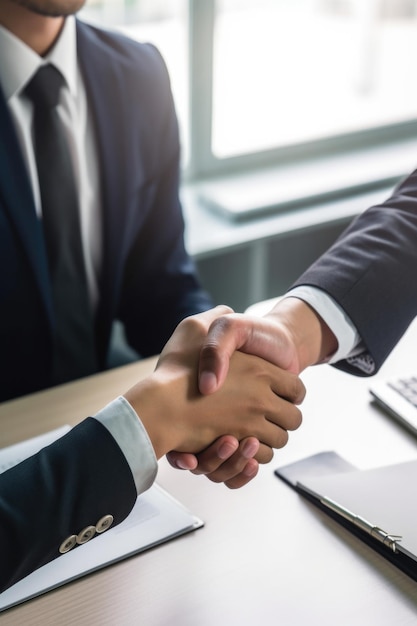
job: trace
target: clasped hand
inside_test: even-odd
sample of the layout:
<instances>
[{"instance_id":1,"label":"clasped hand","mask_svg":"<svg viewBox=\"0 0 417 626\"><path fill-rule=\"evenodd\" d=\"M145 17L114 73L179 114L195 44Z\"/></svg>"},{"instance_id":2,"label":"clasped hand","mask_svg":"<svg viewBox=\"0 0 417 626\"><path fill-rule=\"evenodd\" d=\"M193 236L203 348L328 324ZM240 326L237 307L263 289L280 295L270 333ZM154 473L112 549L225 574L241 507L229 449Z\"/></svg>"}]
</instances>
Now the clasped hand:
<instances>
[{"instance_id":1,"label":"clasped hand","mask_svg":"<svg viewBox=\"0 0 417 626\"><path fill-rule=\"evenodd\" d=\"M288 442L288 431L298 428L301 422L301 413L297 406L304 399L305 389L298 376L261 358L237 351L230 355L230 364L221 384L214 393L202 394L198 386L198 375L200 352L212 322L221 316L228 316L232 311L226 307L217 307L212 310L186 319L179 326L161 354L154 377L169 394L163 393L166 400L166 415L170 416L166 423L166 442L161 449L170 444L168 458L172 465L206 475L215 482L223 482L233 489L245 484L256 475L259 463L269 462L273 455L273 449L282 447Z\"/></svg>"}]
</instances>

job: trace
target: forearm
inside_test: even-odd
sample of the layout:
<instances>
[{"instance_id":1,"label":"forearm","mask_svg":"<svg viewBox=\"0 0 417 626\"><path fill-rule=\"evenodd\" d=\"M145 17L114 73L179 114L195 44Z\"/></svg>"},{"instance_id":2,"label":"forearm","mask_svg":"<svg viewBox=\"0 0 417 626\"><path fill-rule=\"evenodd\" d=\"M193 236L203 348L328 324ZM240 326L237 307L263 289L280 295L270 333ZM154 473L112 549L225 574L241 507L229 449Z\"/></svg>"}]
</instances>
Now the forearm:
<instances>
[{"instance_id":1,"label":"forearm","mask_svg":"<svg viewBox=\"0 0 417 626\"><path fill-rule=\"evenodd\" d=\"M131 472L124 456L107 430L97 420L90 418L82 422L61 439L0 475L0 547L2 558L0 573L0 592L44 564L60 556L63 544L70 537L77 536L85 528L91 526L95 527L103 517L111 515L113 519L113 526L124 520L134 505L137 495Z\"/></svg>"},{"instance_id":2,"label":"forearm","mask_svg":"<svg viewBox=\"0 0 417 626\"><path fill-rule=\"evenodd\" d=\"M409 286L414 284L417 259L417 248L415 244L417 232L417 170L401 183L392 196L383 203L366 210L357 217L332 246L296 280L294 287L305 285L323 290L342 308L355 327L363 343L366 354L371 358L374 365L370 371L364 373L376 373L417 314L417 291Z\"/></svg>"}]
</instances>

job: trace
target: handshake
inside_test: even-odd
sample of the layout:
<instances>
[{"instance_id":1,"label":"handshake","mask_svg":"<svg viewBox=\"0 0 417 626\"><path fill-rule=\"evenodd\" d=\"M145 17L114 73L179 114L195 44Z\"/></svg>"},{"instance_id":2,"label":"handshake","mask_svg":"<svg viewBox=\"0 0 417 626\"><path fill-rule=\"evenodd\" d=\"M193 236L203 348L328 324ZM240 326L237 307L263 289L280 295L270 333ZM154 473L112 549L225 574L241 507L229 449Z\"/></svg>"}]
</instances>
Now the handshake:
<instances>
[{"instance_id":1,"label":"handshake","mask_svg":"<svg viewBox=\"0 0 417 626\"><path fill-rule=\"evenodd\" d=\"M331 343L323 341L322 323L303 301L287 298L262 319L236 314L226 307L219 307L182 321L162 351L154 373L138 383L96 415L81 422L63 437L0 475L0 551L2 555L0 574L0 592L35 569L57 557L69 543L73 546L83 543L84 533L105 516L119 523L129 514L139 493L150 487L157 471L156 459L166 454L174 467L190 470L233 488L242 487L257 474L259 464L271 461L274 449L287 444L288 431L298 428L302 416L296 405L302 402L306 391L297 374L307 365L320 360L322 351L333 348Z\"/></svg>"},{"instance_id":2,"label":"handshake","mask_svg":"<svg viewBox=\"0 0 417 626\"><path fill-rule=\"evenodd\" d=\"M301 413L296 405L301 403L305 394L304 386L298 376L300 366L294 342L283 326L274 318L255 318L234 314L228 307L220 306L206 312L189 318L181 322L162 352L153 374L133 387L124 395L140 417L152 443L157 458L167 454L169 462L175 467L206 475L211 480L224 483L231 488L242 487L257 474L259 463L267 463L273 458L273 449L282 447L288 442L288 431L295 430L301 423Z\"/></svg>"}]
</instances>

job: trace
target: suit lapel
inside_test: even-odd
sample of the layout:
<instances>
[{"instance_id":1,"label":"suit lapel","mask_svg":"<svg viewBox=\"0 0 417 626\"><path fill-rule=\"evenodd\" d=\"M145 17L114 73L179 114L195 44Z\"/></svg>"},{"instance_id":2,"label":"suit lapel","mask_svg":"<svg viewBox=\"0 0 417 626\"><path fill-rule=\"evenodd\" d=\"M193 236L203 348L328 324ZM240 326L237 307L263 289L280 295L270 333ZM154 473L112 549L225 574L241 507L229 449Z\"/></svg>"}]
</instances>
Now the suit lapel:
<instances>
[{"instance_id":1,"label":"suit lapel","mask_svg":"<svg viewBox=\"0 0 417 626\"><path fill-rule=\"evenodd\" d=\"M8 214L22 245L22 252L27 256L30 267L33 273L50 319L52 315L52 308L49 284L47 262L43 238L42 227L36 214L31 187L10 113L3 94L0 90L0 203Z\"/></svg>"},{"instance_id":2,"label":"suit lapel","mask_svg":"<svg viewBox=\"0 0 417 626\"><path fill-rule=\"evenodd\" d=\"M132 179L131 170L132 166L127 157L126 134L122 127L128 123L121 108L123 84L119 85L120 74L117 63L109 52L109 47L101 44L100 40L91 28L77 21L77 54L84 78L90 106L93 112L100 167L100 177L103 225L103 262L101 280L101 303L107 311L116 301L121 276L123 252L120 248L128 222L127 218L128 204L126 200L129 184Z\"/></svg>"}]
</instances>

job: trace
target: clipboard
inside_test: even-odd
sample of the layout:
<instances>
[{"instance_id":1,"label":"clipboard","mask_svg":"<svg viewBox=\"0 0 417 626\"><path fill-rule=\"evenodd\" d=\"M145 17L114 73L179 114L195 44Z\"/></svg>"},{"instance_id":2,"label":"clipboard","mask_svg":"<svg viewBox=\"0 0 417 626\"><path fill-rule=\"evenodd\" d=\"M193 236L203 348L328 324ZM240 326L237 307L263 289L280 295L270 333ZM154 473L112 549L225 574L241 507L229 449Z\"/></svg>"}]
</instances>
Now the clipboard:
<instances>
[{"instance_id":1,"label":"clipboard","mask_svg":"<svg viewBox=\"0 0 417 626\"><path fill-rule=\"evenodd\" d=\"M275 474L301 495L417 582L417 498L413 490L417 484L417 460L366 470L359 470L333 451L326 451L275 470Z\"/></svg>"}]
</instances>

